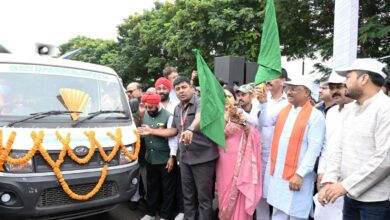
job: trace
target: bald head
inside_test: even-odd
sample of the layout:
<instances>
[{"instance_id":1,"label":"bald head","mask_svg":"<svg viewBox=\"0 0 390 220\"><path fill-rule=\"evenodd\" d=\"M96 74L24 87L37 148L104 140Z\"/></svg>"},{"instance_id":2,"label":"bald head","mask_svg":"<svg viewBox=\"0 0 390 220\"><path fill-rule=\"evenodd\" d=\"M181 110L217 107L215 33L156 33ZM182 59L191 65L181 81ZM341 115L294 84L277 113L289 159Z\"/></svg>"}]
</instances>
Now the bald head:
<instances>
[{"instance_id":1,"label":"bald head","mask_svg":"<svg viewBox=\"0 0 390 220\"><path fill-rule=\"evenodd\" d=\"M126 89L126 94L128 95L129 99L136 98L138 98L142 96L142 88L140 83L136 82L133 82L129 83Z\"/></svg>"}]
</instances>

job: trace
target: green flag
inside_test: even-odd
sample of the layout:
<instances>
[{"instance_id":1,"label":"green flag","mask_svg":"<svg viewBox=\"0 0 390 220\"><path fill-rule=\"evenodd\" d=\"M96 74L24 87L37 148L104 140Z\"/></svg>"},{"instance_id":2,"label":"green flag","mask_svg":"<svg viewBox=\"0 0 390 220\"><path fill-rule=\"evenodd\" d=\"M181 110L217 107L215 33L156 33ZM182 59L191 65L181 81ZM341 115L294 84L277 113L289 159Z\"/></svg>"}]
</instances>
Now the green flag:
<instances>
[{"instance_id":1,"label":"green flag","mask_svg":"<svg viewBox=\"0 0 390 220\"><path fill-rule=\"evenodd\" d=\"M265 19L264 20L262 36L261 41L261 45L258 60L259 67L256 74L255 83L256 85L265 81L280 78L281 74L281 61L280 44L279 37L278 28L275 11L274 2L273 0L267 0L266 3Z\"/></svg>"},{"instance_id":2,"label":"green flag","mask_svg":"<svg viewBox=\"0 0 390 220\"><path fill-rule=\"evenodd\" d=\"M200 54L198 50L192 49L195 54L197 62L197 69L198 75L201 94L200 105L201 105L200 116L200 129L203 134L223 148L226 146L225 141L225 136L224 132L225 124L224 114L225 102L226 102L224 90Z\"/></svg>"}]
</instances>

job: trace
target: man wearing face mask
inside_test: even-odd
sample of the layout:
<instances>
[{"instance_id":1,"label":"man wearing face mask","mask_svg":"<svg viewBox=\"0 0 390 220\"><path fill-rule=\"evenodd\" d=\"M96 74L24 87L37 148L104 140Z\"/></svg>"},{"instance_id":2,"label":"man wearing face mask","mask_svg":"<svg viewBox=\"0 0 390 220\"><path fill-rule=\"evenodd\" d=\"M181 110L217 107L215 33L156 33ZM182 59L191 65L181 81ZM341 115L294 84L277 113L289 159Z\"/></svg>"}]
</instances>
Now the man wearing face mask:
<instances>
[{"instance_id":1,"label":"man wearing face mask","mask_svg":"<svg viewBox=\"0 0 390 220\"><path fill-rule=\"evenodd\" d=\"M327 113L325 121L326 125L326 129L325 140L324 145L322 149L317 172L318 175L317 180L317 190L319 191L321 187L321 181L327 167L327 165L332 154L335 140L337 140L336 136L340 134L340 121L342 121L345 113L351 106L352 99L346 96L347 89L345 83L345 77L338 76L335 72L331 74L329 79L324 85L329 87L331 97L336 105L329 109ZM324 220L328 219L341 220L342 218L343 198L339 198L334 204L324 207L318 204L315 209L314 218L317 220Z\"/></svg>"},{"instance_id":2,"label":"man wearing face mask","mask_svg":"<svg viewBox=\"0 0 390 220\"><path fill-rule=\"evenodd\" d=\"M177 174L175 162L176 159L177 145L171 145L167 138L174 136L177 132L177 128L171 128L172 121L173 119L172 114L160 106L161 96L155 93L147 92L141 99L144 104L146 111L143 120L143 125L139 129L139 133L144 136L145 140L146 152L145 156L147 173L147 186L148 190L147 197L147 214L141 220L154 220L159 206L159 198L162 194L162 203L159 211L160 219L168 219L172 218L174 201L175 190L177 186Z\"/></svg>"}]
</instances>

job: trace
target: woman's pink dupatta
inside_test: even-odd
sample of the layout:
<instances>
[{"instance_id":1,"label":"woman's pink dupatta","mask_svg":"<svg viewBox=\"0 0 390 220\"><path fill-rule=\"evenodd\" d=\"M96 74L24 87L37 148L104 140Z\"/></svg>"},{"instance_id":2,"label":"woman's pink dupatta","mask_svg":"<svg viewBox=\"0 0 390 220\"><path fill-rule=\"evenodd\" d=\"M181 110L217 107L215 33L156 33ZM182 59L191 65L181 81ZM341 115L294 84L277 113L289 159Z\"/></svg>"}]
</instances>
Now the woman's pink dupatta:
<instances>
[{"instance_id":1,"label":"woman's pink dupatta","mask_svg":"<svg viewBox=\"0 0 390 220\"><path fill-rule=\"evenodd\" d=\"M240 125L229 122L225 129L226 141L227 145L226 152L220 149L220 157L217 163L217 181L216 185L218 193L219 203L219 219L235 219L240 220L251 219L251 218L261 197L262 191L261 165L260 148L260 137L256 129L251 126L248 136L246 136L243 127Z\"/></svg>"}]
</instances>

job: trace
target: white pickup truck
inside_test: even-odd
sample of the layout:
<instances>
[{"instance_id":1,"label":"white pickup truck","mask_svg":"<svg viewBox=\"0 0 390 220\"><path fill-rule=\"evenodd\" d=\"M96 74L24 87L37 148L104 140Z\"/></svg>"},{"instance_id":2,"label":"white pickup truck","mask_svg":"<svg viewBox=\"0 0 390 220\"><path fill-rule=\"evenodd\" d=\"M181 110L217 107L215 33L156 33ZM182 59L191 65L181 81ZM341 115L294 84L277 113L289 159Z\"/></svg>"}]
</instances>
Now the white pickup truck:
<instances>
[{"instance_id":1,"label":"white pickup truck","mask_svg":"<svg viewBox=\"0 0 390 220\"><path fill-rule=\"evenodd\" d=\"M128 200L137 190L139 167L137 157L139 149L139 137L135 130L127 98L118 76L113 70L107 67L79 62L52 58L32 57L27 58L8 54L0 54L0 219L54 219L73 218L108 211L119 203Z\"/></svg>"}]
</instances>

